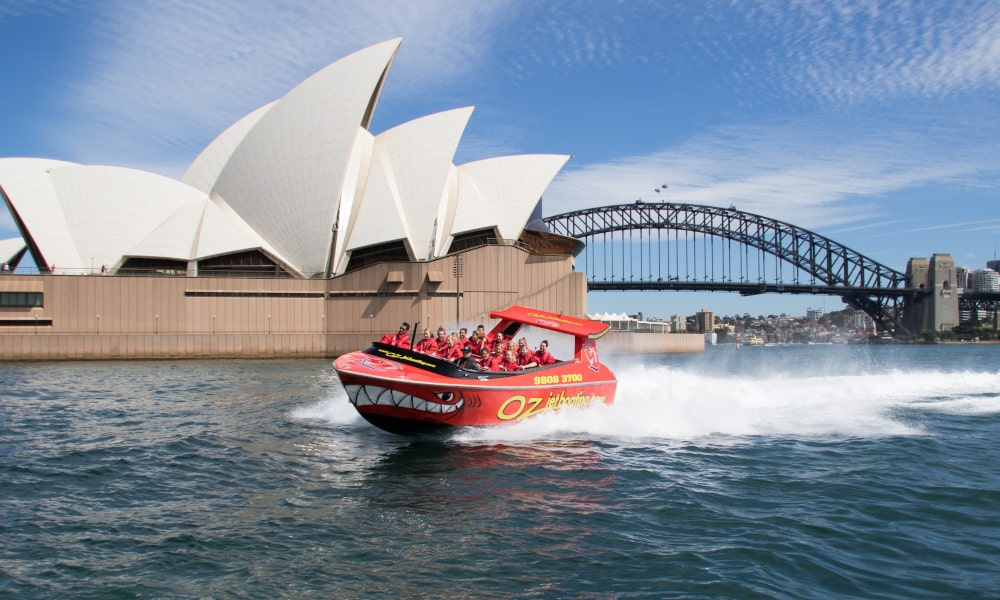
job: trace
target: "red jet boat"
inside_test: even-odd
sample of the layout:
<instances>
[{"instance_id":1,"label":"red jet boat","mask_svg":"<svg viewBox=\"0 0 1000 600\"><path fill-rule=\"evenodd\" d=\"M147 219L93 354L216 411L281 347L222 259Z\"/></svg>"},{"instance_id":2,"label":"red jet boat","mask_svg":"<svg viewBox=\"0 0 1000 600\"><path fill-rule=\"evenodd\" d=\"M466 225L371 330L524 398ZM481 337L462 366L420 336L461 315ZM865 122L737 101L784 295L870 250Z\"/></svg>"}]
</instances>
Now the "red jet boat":
<instances>
[{"instance_id":1,"label":"red jet boat","mask_svg":"<svg viewBox=\"0 0 1000 600\"><path fill-rule=\"evenodd\" d=\"M334 366L351 402L362 416L374 426L393 433L407 435L446 433L454 428L491 426L514 423L562 407L582 407L613 402L617 381L611 370L599 361L595 340L610 330L608 324L515 305L505 310L491 312L489 317L501 320L486 336L491 342L498 332L512 339L527 326L570 336L573 341L573 357L551 365L510 372L488 372L464 369L449 361L425 354L376 342L366 349L341 356L334 361Z\"/></svg>"}]
</instances>

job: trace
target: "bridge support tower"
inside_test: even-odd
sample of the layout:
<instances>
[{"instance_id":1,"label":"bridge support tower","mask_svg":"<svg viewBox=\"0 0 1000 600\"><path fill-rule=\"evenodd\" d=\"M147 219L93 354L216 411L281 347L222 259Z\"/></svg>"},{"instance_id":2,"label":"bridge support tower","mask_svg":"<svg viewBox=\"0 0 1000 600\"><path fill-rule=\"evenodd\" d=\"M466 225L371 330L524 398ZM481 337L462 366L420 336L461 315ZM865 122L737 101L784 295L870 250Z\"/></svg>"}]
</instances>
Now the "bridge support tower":
<instances>
[{"instance_id":1,"label":"bridge support tower","mask_svg":"<svg viewBox=\"0 0 1000 600\"><path fill-rule=\"evenodd\" d=\"M949 330L959 325L959 301L957 283L957 273L953 258L948 254L934 254L929 261L924 258L912 258L907 262L906 279L909 287L925 290L929 293L907 299L904 306L904 320L910 332L917 334L929 330L940 332Z\"/></svg>"}]
</instances>

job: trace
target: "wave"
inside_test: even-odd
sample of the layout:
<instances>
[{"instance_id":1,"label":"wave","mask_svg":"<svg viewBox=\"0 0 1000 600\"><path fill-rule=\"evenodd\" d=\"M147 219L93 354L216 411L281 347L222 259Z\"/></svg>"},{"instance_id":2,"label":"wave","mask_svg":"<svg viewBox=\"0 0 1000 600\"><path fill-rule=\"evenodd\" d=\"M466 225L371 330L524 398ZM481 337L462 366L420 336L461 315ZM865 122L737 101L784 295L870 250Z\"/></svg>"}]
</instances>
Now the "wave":
<instances>
[{"instance_id":1,"label":"wave","mask_svg":"<svg viewBox=\"0 0 1000 600\"><path fill-rule=\"evenodd\" d=\"M365 422L350 403L345 392L340 388L333 395L306 406L296 408L291 411L291 417L295 419L324 421L332 425L359 425Z\"/></svg>"},{"instance_id":2,"label":"wave","mask_svg":"<svg viewBox=\"0 0 1000 600\"><path fill-rule=\"evenodd\" d=\"M978 372L892 371L851 375L731 374L694 367L679 367L652 362L620 366L616 370L619 381L615 404L584 409L564 409L507 427L462 432L454 439L472 441L521 441L573 437L635 439L653 438L668 441L706 440L727 443L758 436L797 438L864 438L927 435L921 413L929 412L970 416L1000 415L1000 392L995 373ZM294 418L321 420L331 424L367 426L349 403L340 388L333 396L292 412Z\"/></svg>"},{"instance_id":3,"label":"wave","mask_svg":"<svg viewBox=\"0 0 1000 600\"><path fill-rule=\"evenodd\" d=\"M517 441L570 435L609 438L656 438L667 441L712 440L721 444L758 436L800 438L864 438L927 435L920 412L932 412L967 415L991 415L1000 413L1000 396L995 373L890 372L877 374L821 376L768 376L715 374L657 365L639 364L619 369L615 405L579 410L563 410L521 423L509 429L464 433L460 439Z\"/></svg>"}]
</instances>

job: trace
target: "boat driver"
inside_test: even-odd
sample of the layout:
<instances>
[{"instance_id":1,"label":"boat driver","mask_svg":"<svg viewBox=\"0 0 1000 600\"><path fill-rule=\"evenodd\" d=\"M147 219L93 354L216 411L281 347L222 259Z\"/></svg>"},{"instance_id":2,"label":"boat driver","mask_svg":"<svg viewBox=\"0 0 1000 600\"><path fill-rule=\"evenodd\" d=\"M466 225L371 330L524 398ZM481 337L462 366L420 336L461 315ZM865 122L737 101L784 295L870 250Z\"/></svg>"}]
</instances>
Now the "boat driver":
<instances>
[{"instance_id":1,"label":"boat driver","mask_svg":"<svg viewBox=\"0 0 1000 600\"><path fill-rule=\"evenodd\" d=\"M456 362L457 366L461 368L475 371L479 371L479 366L472 354L472 349L467 345L463 347L461 357Z\"/></svg>"}]
</instances>

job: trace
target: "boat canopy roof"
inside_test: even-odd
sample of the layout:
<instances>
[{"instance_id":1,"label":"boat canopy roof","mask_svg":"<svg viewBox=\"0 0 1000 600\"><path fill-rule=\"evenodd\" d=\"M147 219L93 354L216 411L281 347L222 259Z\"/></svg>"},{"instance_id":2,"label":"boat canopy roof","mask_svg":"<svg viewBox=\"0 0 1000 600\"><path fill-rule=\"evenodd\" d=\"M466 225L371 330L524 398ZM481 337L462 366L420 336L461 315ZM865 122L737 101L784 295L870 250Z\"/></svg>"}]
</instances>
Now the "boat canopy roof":
<instances>
[{"instance_id":1,"label":"boat canopy roof","mask_svg":"<svg viewBox=\"0 0 1000 600\"><path fill-rule=\"evenodd\" d=\"M559 332L581 338L597 339L606 333L612 326L601 322L529 308L518 305L514 305L506 309L491 312L489 317L507 321L511 321Z\"/></svg>"}]
</instances>

